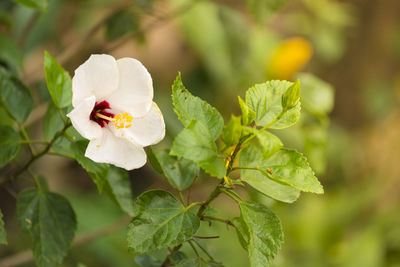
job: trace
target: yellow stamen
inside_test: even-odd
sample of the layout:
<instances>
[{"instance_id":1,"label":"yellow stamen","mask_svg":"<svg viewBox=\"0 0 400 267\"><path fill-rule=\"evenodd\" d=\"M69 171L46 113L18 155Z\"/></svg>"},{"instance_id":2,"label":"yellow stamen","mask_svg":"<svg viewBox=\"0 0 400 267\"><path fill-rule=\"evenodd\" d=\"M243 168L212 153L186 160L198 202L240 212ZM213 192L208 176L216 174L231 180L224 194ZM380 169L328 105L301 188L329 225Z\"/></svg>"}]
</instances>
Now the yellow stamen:
<instances>
[{"instance_id":1,"label":"yellow stamen","mask_svg":"<svg viewBox=\"0 0 400 267\"><path fill-rule=\"evenodd\" d=\"M97 113L96 111L95 116L96 116L103 119L113 122L115 122L115 119L110 117L108 117L100 113Z\"/></svg>"},{"instance_id":2,"label":"yellow stamen","mask_svg":"<svg viewBox=\"0 0 400 267\"><path fill-rule=\"evenodd\" d=\"M122 113L124 114L117 114L114 119L115 125L116 128L119 129L124 128L128 128L132 126L133 117L131 116L127 113Z\"/></svg>"}]
</instances>

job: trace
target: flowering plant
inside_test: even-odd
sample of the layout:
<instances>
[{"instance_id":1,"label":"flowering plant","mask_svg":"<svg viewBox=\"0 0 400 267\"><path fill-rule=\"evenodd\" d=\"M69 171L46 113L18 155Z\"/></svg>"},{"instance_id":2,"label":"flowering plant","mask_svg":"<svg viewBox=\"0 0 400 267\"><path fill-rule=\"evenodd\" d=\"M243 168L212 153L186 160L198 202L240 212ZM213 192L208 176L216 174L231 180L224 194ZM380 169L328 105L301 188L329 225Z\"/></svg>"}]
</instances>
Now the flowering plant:
<instances>
[{"instance_id":1,"label":"flowering plant","mask_svg":"<svg viewBox=\"0 0 400 267\"><path fill-rule=\"evenodd\" d=\"M128 248L136 255L136 262L152 259L154 250L164 253L161 261L150 266L223 266L202 246L201 239L218 238L197 235L200 224L224 223L236 231L240 243L248 253L251 267L267 267L276 255L283 241L283 230L278 217L260 201L248 200L242 193L242 188L253 188L262 195L280 202L291 203L299 198L300 192L323 193L323 189L304 155L293 149L286 148L276 133L280 130L295 125L300 118L301 104L300 81L293 82L276 80L254 85L246 91L244 99L238 97L238 107L242 111L240 116L232 115L227 124L218 110L186 89L179 73L172 85L172 107L183 127L181 131L174 139L170 148L162 150L152 146L164 139L166 129L162 113L153 100L152 78L141 62L131 58L114 59L111 55L93 55L76 69L73 79L47 51L44 58L47 87L52 100L45 115L43 128L45 141L33 142L26 133L23 124L32 110L33 100L28 88L5 69L0 69L0 82L4 86L0 96L3 106L10 118L20 126L19 134L12 126L0 126L0 134L7 142L0 143L0 167L9 164L16 157L23 143L27 144L31 154L26 163L0 182L4 185L28 172L35 180L35 188L22 190L17 197L18 218L22 228L32 236L34 257L38 266L54 266L62 262L74 237L77 226L77 220L72 206L64 196L50 191L45 179L36 175L31 169L32 164L44 155L51 154L67 157L77 161L89 174L100 192L105 192L130 218L127 235ZM161 190L145 191L135 199L131 190L127 170L143 167L147 159L177 193ZM240 211L236 218L217 217L212 211L211 204L219 195L225 195L232 199ZM192 201L190 193L199 176L205 178L207 182L217 181L207 198L200 201ZM316 77L302 76L305 83L305 92L312 95L309 84L315 83ZM193 258L180 251L184 244L190 244L197 257ZM7 243L2 217L0 212L0 243ZM309 106L303 105L307 111L312 104L312 99L303 94ZM34 145L45 145L41 152L36 152ZM206 257L201 256L195 246L203 250Z\"/></svg>"}]
</instances>

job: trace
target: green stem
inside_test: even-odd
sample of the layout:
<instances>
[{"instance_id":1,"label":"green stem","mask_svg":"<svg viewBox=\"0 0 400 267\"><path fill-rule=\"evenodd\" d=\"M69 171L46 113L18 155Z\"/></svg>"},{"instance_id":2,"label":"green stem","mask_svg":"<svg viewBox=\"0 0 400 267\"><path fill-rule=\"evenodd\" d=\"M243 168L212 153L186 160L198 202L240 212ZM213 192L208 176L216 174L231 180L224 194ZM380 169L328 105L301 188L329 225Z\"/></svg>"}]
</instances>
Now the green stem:
<instances>
[{"instance_id":1,"label":"green stem","mask_svg":"<svg viewBox=\"0 0 400 267\"><path fill-rule=\"evenodd\" d=\"M215 260L209 253L196 239L192 239L201 250L210 258L210 260L214 261Z\"/></svg>"},{"instance_id":2,"label":"green stem","mask_svg":"<svg viewBox=\"0 0 400 267\"><path fill-rule=\"evenodd\" d=\"M15 173L14 177L17 177L28 169L32 163L47 153L50 149L54 143L59 137L63 135L63 133L72 125L69 123L67 124L66 124L62 130L58 132L42 151L37 154L34 155L20 170Z\"/></svg>"},{"instance_id":3,"label":"green stem","mask_svg":"<svg viewBox=\"0 0 400 267\"><path fill-rule=\"evenodd\" d=\"M198 211L197 216L201 219L203 216L206 209L211 202L221 193L220 188L220 184L221 186L224 182L224 180L221 180L221 181L215 188L209 196L206 201L203 202L199 210Z\"/></svg>"},{"instance_id":4,"label":"green stem","mask_svg":"<svg viewBox=\"0 0 400 267\"><path fill-rule=\"evenodd\" d=\"M29 142L32 140L30 140L28 135L26 131L22 125L23 124L18 123L18 126L20 130L20 132L22 136L27 143L32 156L36 155L35 154L35 151L31 143Z\"/></svg>"},{"instance_id":5,"label":"green stem","mask_svg":"<svg viewBox=\"0 0 400 267\"><path fill-rule=\"evenodd\" d=\"M210 216L203 216L203 218L201 219L206 220L217 221L222 222L226 224L234 227L234 225L230 220L222 218Z\"/></svg>"},{"instance_id":6,"label":"green stem","mask_svg":"<svg viewBox=\"0 0 400 267\"><path fill-rule=\"evenodd\" d=\"M221 188L220 190L235 201L235 202L239 203L243 200L242 199L237 193L232 190L228 190L224 189Z\"/></svg>"},{"instance_id":7,"label":"green stem","mask_svg":"<svg viewBox=\"0 0 400 267\"><path fill-rule=\"evenodd\" d=\"M199 259L203 259L202 258L193 244L191 240L188 240L189 245L191 246L196 255Z\"/></svg>"},{"instance_id":8,"label":"green stem","mask_svg":"<svg viewBox=\"0 0 400 267\"><path fill-rule=\"evenodd\" d=\"M20 143L23 144L40 144L47 145L48 143L47 141L39 140L21 140Z\"/></svg>"},{"instance_id":9,"label":"green stem","mask_svg":"<svg viewBox=\"0 0 400 267\"><path fill-rule=\"evenodd\" d=\"M181 202L185 207L186 205L184 199L184 198L181 191L178 191L178 195Z\"/></svg>"},{"instance_id":10,"label":"green stem","mask_svg":"<svg viewBox=\"0 0 400 267\"><path fill-rule=\"evenodd\" d=\"M273 120L268 124L259 130L262 131L263 131L267 129L281 119L283 115L288 111L286 110L282 110L282 112ZM254 138L255 136L255 134L251 134L251 136L242 143L244 144L248 142Z\"/></svg>"}]
</instances>

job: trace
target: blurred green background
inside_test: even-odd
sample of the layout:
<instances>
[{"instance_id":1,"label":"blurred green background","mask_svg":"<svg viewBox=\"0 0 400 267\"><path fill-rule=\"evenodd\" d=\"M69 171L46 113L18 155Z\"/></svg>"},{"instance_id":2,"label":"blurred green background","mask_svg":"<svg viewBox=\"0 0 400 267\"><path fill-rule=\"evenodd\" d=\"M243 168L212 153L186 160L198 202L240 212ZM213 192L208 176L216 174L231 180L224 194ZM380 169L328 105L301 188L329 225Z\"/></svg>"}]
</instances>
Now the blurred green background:
<instances>
[{"instance_id":1,"label":"blurred green background","mask_svg":"<svg viewBox=\"0 0 400 267\"><path fill-rule=\"evenodd\" d=\"M28 120L30 134L34 139L42 137L42 120L49 97L43 81L43 51L48 50L71 74L92 53L106 53L117 57L133 57L142 61L153 77L156 101L162 110L167 127L167 137L156 149L168 146L181 127L172 110L170 86L178 72L182 72L184 83L192 93L205 99L218 108L227 122L231 114L240 115L237 95L243 96L249 86L271 79L299 79L307 90L302 94L303 114L299 124L280 135L286 145L295 147L305 153L325 189L325 195L303 194L295 204L284 204L273 201L248 188L241 195L264 201L281 218L286 240L273 266L344 266L359 267L400 266L400 74L400 1L390 0L215 0L135 0L123 1L101 0L49 0L47 7L44 0L0 0L0 63L18 73L23 81L32 88L37 108ZM86 236L111 224L100 238L86 240L74 245L62 266L137 266L143 261L156 263L167 251L158 251L154 255L137 257L127 251L124 227L127 221L122 212L105 195L99 195L88 175L74 162L61 158L47 156L34 166L36 172L46 176L52 190L67 195L78 216L78 236ZM221 239L204 241L214 257L229 267L248 266L247 256L237 240L235 230L214 222L210 228L205 223L199 231L205 235L220 235ZM0 188L0 208L4 214L9 246L0 246L0 260L16 254L25 251L30 245L29 236L21 231L16 219L15 199ZM136 195L150 188L171 189L149 164L144 168L130 172L131 185ZM192 191L193 200L203 200L217 181L203 176ZM234 217L237 212L231 199L220 197L213 205L225 216ZM22 180L14 185L19 190L30 184ZM21 266L35 266L29 261L22 261ZM191 254L190 247L183 250ZM0 123L8 124L3 118Z\"/></svg>"}]
</instances>

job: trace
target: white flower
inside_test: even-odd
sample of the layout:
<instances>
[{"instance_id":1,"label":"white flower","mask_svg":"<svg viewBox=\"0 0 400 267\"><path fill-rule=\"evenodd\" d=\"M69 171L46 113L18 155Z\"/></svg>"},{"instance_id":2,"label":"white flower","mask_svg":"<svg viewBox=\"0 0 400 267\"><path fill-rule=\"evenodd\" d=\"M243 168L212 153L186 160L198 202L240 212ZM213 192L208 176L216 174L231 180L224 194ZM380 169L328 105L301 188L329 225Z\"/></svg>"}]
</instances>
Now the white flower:
<instances>
[{"instance_id":1,"label":"white flower","mask_svg":"<svg viewBox=\"0 0 400 267\"><path fill-rule=\"evenodd\" d=\"M96 162L109 163L129 170L141 167L146 163L146 154L143 147L158 143L165 137L165 126L163 117L158 107L153 101L153 89L151 77L147 70L138 60L131 58L123 58L115 60L111 55L91 55L89 59L76 69L72 82L72 89L73 93L72 104L74 108L68 115L75 129L85 138L91 140L84 155Z\"/></svg>"}]
</instances>

